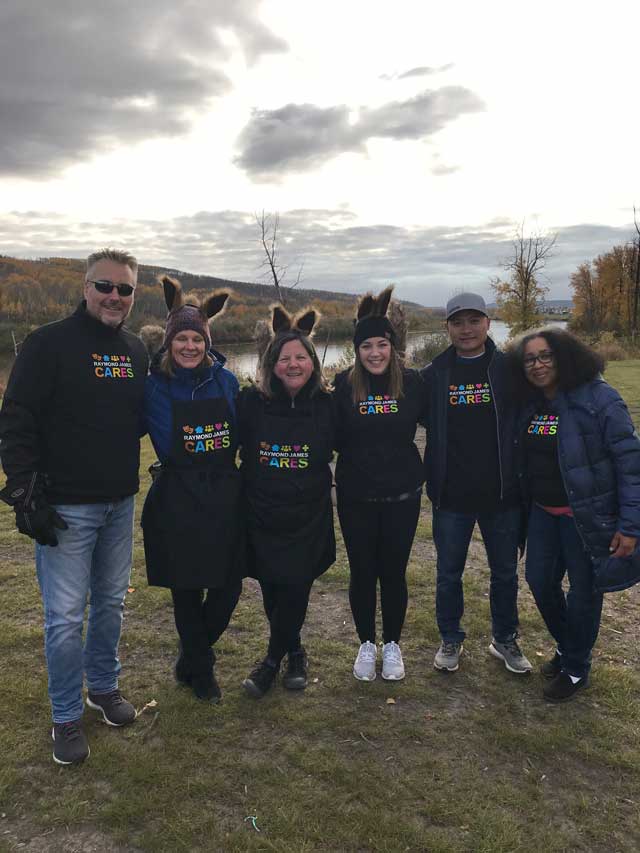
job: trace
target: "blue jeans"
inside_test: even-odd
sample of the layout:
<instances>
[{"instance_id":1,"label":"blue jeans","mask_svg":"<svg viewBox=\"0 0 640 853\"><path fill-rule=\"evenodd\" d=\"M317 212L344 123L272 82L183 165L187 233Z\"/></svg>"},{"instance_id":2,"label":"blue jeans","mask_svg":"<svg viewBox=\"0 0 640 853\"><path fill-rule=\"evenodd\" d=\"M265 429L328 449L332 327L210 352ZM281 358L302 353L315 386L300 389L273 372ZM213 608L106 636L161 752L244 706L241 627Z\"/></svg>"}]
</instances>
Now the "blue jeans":
<instances>
[{"instance_id":1,"label":"blue jeans","mask_svg":"<svg viewBox=\"0 0 640 853\"><path fill-rule=\"evenodd\" d=\"M465 513L433 508L433 535L437 553L436 615L439 631L444 642L462 643L466 635L460 624L464 610L463 586L462 579L470 541L476 520L480 528L486 551L490 570L490 602L493 636L497 642L505 642L516 637L518 626L517 595L518 589L517 558L520 518L520 508L511 508L484 514Z\"/></svg>"},{"instance_id":2,"label":"blue jeans","mask_svg":"<svg viewBox=\"0 0 640 853\"><path fill-rule=\"evenodd\" d=\"M81 718L83 710L82 690L84 673L90 692L105 693L117 688L120 668L117 652L121 630L123 606L131 571L134 498L129 497L113 503L56 505L55 509L68 525L70 529L56 532L59 544L55 547L36 545L36 569L42 596L45 620L45 650L49 680L48 685L54 722L61 723ZM83 621L88 599L89 609L86 636L83 644Z\"/></svg>"},{"instance_id":3,"label":"blue jeans","mask_svg":"<svg viewBox=\"0 0 640 853\"><path fill-rule=\"evenodd\" d=\"M592 564L580 538L573 518L568 516L553 516L534 504L529 520L526 564L526 578L539 610L562 656L563 669L570 675L582 677L588 674L591 664L591 653L599 632L603 596L594 589ZM564 575L568 573L569 589L565 595L562 585Z\"/></svg>"}]
</instances>

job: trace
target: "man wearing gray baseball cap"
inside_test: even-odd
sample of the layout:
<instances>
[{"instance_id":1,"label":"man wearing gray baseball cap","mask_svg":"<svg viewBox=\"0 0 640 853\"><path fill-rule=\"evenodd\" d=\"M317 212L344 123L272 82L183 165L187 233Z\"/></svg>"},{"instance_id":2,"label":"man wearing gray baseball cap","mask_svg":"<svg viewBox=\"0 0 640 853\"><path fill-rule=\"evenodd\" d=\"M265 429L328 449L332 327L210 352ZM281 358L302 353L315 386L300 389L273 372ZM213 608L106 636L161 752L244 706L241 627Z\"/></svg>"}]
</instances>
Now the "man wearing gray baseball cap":
<instances>
[{"instance_id":1,"label":"man wearing gray baseball cap","mask_svg":"<svg viewBox=\"0 0 640 853\"><path fill-rule=\"evenodd\" d=\"M473 529L477 521L485 544L490 571L490 601L493 637L488 650L514 674L528 674L533 668L518 646L517 578L517 558L521 516L514 462L515 412L508 398L505 358L488 336L490 321L484 299L478 294L466 292L452 297L446 305L446 325L452 345L423 369L428 405L425 463L426 490L433 506L433 534L437 552L436 616L442 641L434 660L435 669L452 672L458 669L465 636L461 623L464 607L462 578Z\"/></svg>"}]
</instances>

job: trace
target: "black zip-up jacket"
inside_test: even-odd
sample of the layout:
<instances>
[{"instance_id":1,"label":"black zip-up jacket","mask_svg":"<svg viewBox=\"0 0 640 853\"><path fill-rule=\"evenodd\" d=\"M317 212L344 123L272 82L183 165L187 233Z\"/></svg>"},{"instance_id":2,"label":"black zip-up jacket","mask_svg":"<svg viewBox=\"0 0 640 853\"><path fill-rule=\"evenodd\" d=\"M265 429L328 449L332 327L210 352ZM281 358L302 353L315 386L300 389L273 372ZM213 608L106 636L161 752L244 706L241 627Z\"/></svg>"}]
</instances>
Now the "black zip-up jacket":
<instances>
[{"instance_id":1,"label":"black zip-up jacket","mask_svg":"<svg viewBox=\"0 0 640 853\"><path fill-rule=\"evenodd\" d=\"M440 504L445 484L447 452L448 392L451 370L456 360L456 349L451 345L420 372L425 383L427 399L426 416L426 446L424 462L427 495L436 509ZM506 357L496 347L494 342L488 337L485 346L490 355L488 373L495 408L500 469L500 497L502 501L517 504L519 493L515 468L516 410L509 393L509 383Z\"/></svg>"},{"instance_id":2,"label":"black zip-up jacket","mask_svg":"<svg viewBox=\"0 0 640 853\"><path fill-rule=\"evenodd\" d=\"M39 328L29 335L22 345L11 374L0 414L0 454L9 485L28 483L36 472L42 475L40 489L53 504L106 503L138 492L139 444L142 422L144 386L148 365L146 349L138 337L123 328L112 328L88 314L84 301L71 316Z\"/></svg>"}]
</instances>

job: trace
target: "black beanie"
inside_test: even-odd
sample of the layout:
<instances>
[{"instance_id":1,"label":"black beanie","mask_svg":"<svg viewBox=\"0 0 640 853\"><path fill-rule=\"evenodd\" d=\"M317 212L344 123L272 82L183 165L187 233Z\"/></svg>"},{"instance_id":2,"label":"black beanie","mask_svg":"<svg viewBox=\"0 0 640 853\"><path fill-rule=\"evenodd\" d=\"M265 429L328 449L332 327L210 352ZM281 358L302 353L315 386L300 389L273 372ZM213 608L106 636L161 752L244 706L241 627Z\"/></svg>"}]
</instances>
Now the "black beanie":
<instances>
[{"instance_id":1,"label":"black beanie","mask_svg":"<svg viewBox=\"0 0 640 853\"><path fill-rule=\"evenodd\" d=\"M354 347L357 349L362 342L369 338L376 337L387 338L395 347L396 339L396 335L390 322L386 316L370 316L362 317L356 324L353 339Z\"/></svg>"}]
</instances>

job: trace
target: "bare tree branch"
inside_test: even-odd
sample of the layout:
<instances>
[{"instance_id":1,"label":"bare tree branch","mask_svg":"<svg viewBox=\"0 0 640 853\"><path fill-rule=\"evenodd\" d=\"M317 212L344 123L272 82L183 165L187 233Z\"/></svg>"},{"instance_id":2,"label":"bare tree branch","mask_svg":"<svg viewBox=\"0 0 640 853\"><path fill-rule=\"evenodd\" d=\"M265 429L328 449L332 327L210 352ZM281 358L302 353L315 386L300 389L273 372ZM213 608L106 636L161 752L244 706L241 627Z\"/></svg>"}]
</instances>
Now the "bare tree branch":
<instances>
[{"instance_id":1,"label":"bare tree branch","mask_svg":"<svg viewBox=\"0 0 640 853\"><path fill-rule=\"evenodd\" d=\"M278 246L280 220L279 213L269 214L263 210L260 214L254 213L255 220L258 227L261 244L264 252L264 258L259 267L266 269L263 275L270 278L275 288L278 301L285 306L285 289L283 283L288 271L288 266L281 263L279 259L279 244ZM287 288L293 290L302 280L302 275L304 264L300 264L294 283Z\"/></svg>"}]
</instances>

